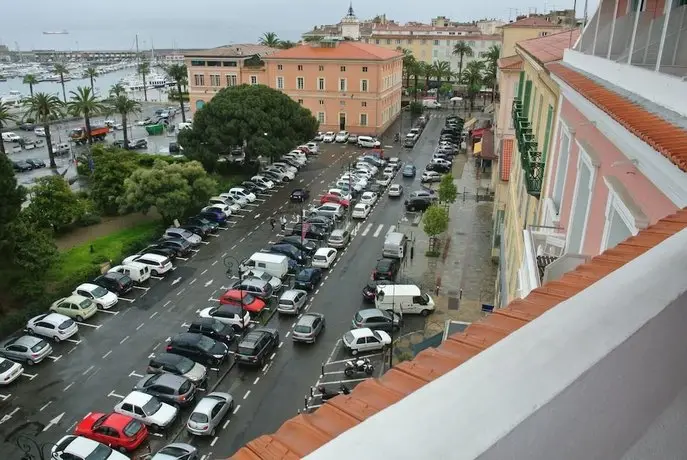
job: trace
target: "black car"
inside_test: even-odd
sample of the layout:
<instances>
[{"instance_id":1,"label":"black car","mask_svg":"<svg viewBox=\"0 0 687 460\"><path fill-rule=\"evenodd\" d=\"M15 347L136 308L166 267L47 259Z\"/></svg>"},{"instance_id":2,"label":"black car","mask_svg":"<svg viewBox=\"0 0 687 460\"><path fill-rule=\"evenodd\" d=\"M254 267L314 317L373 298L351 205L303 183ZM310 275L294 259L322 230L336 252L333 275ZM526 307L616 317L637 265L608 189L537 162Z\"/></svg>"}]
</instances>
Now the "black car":
<instances>
[{"instance_id":1,"label":"black car","mask_svg":"<svg viewBox=\"0 0 687 460\"><path fill-rule=\"evenodd\" d=\"M181 355L200 363L212 365L218 365L225 359L228 353L228 347L223 343L214 340L202 334L186 332L173 336L168 343L166 348L166 352Z\"/></svg>"},{"instance_id":2,"label":"black car","mask_svg":"<svg viewBox=\"0 0 687 460\"><path fill-rule=\"evenodd\" d=\"M370 280L363 289L362 293L364 300L374 302L375 298L376 298L377 286L387 284L390 282L387 280Z\"/></svg>"},{"instance_id":3,"label":"black car","mask_svg":"<svg viewBox=\"0 0 687 460\"><path fill-rule=\"evenodd\" d=\"M374 181L369 181L365 191L369 191L377 194L378 195L382 194L385 188L384 186Z\"/></svg>"},{"instance_id":4,"label":"black car","mask_svg":"<svg viewBox=\"0 0 687 460\"><path fill-rule=\"evenodd\" d=\"M383 258L378 260L377 264L372 274L372 280L378 281L379 280L383 280L394 281L400 268L400 261L397 259Z\"/></svg>"},{"instance_id":5,"label":"black car","mask_svg":"<svg viewBox=\"0 0 687 460\"><path fill-rule=\"evenodd\" d=\"M129 141L129 149L145 149L148 147L148 143L146 139L136 139L138 140L133 140Z\"/></svg>"},{"instance_id":6,"label":"black car","mask_svg":"<svg viewBox=\"0 0 687 460\"><path fill-rule=\"evenodd\" d=\"M426 166L425 170L430 171L434 171L440 173L447 173L451 171L451 167L447 165L445 165L434 163L430 163Z\"/></svg>"},{"instance_id":7,"label":"black car","mask_svg":"<svg viewBox=\"0 0 687 460\"><path fill-rule=\"evenodd\" d=\"M292 202L296 202L300 203L306 201L310 198L310 194L309 190L305 189L294 189L291 193L290 197L290 201Z\"/></svg>"},{"instance_id":8,"label":"black car","mask_svg":"<svg viewBox=\"0 0 687 460\"><path fill-rule=\"evenodd\" d=\"M180 228L188 230L204 239L207 238L208 234L210 233L210 229L207 227L202 225L192 224L187 223L180 226Z\"/></svg>"},{"instance_id":9,"label":"black car","mask_svg":"<svg viewBox=\"0 0 687 460\"><path fill-rule=\"evenodd\" d=\"M148 254L146 253L161 255L167 257L172 261L176 259L179 253L176 249L162 245L158 244L152 244L138 252L140 254Z\"/></svg>"},{"instance_id":10,"label":"black car","mask_svg":"<svg viewBox=\"0 0 687 460\"><path fill-rule=\"evenodd\" d=\"M328 237L327 230L314 224L308 224L306 231L304 235L304 238L315 240L324 240ZM292 235L296 235L300 237L302 233L303 228L301 223L297 223L299 224L295 224L292 230Z\"/></svg>"},{"instance_id":11,"label":"black car","mask_svg":"<svg viewBox=\"0 0 687 460\"><path fill-rule=\"evenodd\" d=\"M202 385L207 378L207 371L203 366L186 357L171 353L159 353L150 358L146 372L150 374L168 373L181 376L184 376L197 385Z\"/></svg>"},{"instance_id":12,"label":"black car","mask_svg":"<svg viewBox=\"0 0 687 460\"><path fill-rule=\"evenodd\" d=\"M411 197L410 199L406 200L404 204L407 211L413 212L418 211L424 211L427 209L433 204L433 200L428 197Z\"/></svg>"},{"instance_id":13,"label":"black car","mask_svg":"<svg viewBox=\"0 0 687 460\"><path fill-rule=\"evenodd\" d=\"M191 245L188 241L174 238L162 238L156 242L156 244L165 247L171 248L177 251L179 257L184 257L190 254L192 249Z\"/></svg>"},{"instance_id":14,"label":"black car","mask_svg":"<svg viewBox=\"0 0 687 460\"><path fill-rule=\"evenodd\" d=\"M316 243L307 239L301 240L300 235L292 235L284 237L277 242L277 244L285 244L290 245L301 251L307 253L305 254L311 255L315 253L320 246Z\"/></svg>"},{"instance_id":15,"label":"black car","mask_svg":"<svg viewBox=\"0 0 687 460\"><path fill-rule=\"evenodd\" d=\"M22 160L18 161L14 161L12 162L14 171L23 172L29 171L33 169L31 165L27 162Z\"/></svg>"},{"instance_id":16,"label":"black car","mask_svg":"<svg viewBox=\"0 0 687 460\"><path fill-rule=\"evenodd\" d=\"M333 229L335 224L333 220L328 217L319 215L312 215L304 221L309 224L314 224L322 228L327 232L331 232Z\"/></svg>"},{"instance_id":17,"label":"black car","mask_svg":"<svg viewBox=\"0 0 687 460\"><path fill-rule=\"evenodd\" d=\"M305 268L298 273L295 278L294 285L294 289L302 289L307 291L311 291L318 285L321 280L322 276L322 270L318 268Z\"/></svg>"},{"instance_id":18,"label":"black car","mask_svg":"<svg viewBox=\"0 0 687 460\"><path fill-rule=\"evenodd\" d=\"M305 253L301 251L289 244L273 244L268 250L269 252L284 255L293 260L297 263L303 265L307 261L307 257Z\"/></svg>"},{"instance_id":19,"label":"black car","mask_svg":"<svg viewBox=\"0 0 687 460\"><path fill-rule=\"evenodd\" d=\"M19 125L19 129L23 131L32 131L35 129L35 125L30 123L23 123Z\"/></svg>"},{"instance_id":20,"label":"black car","mask_svg":"<svg viewBox=\"0 0 687 460\"><path fill-rule=\"evenodd\" d=\"M234 329L231 326L213 318L197 318L188 326L188 332L201 334L214 340L229 345L235 340L236 336Z\"/></svg>"},{"instance_id":21,"label":"black car","mask_svg":"<svg viewBox=\"0 0 687 460\"><path fill-rule=\"evenodd\" d=\"M283 182L282 177L278 175L272 171L266 170L267 171L263 171L259 174L269 179L276 184Z\"/></svg>"},{"instance_id":22,"label":"black car","mask_svg":"<svg viewBox=\"0 0 687 460\"><path fill-rule=\"evenodd\" d=\"M258 184L254 182L250 181L243 181L240 186L244 188L248 191L255 194L265 190L265 187L261 186Z\"/></svg>"},{"instance_id":23,"label":"black car","mask_svg":"<svg viewBox=\"0 0 687 460\"><path fill-rule=\"evenodd\" d=\"M94 279L92 283L102 287L120 296L125 294L132 290L134 284L132 279L128 276L117 272L108 272Z\"/></svg>"},{"instance_id":24,"label":"black car","mask_svg":"<svg viewBox=\"0 0 687 460\"><path fill-rule=\"evenodd\" d=\"M218 210L214 211L211 208L210 210L202 211L198 213L195 217L205 219L217 224L220 226L224 227L228 226L226 214Z\"/></svg>"},{"instance_id":25,"label":"black car","mask_svg":"<svg viewBox=\"0 0 687 460\"><path fill-rule=\"evenodd\" d=\"M27 159L26 162L34 169L36 169L46 167L46 164L44 160L38 159Z\"/></svg>"},{"instance_id":26,"label":"black car","mask_svg":"<svg viewBox=\"0 0 687 460\"><path fill-rule=\"evenodd\" d=\"M206 229L207 233L214 233L218 232L219 224L204 218L195 216L197 217L192 217L187 220L187 225L192 225L201 227Z\"/></svg>"},{"instance_id":27,"label":"black car","mask_svg":"<svg viewBox=\"0 0 687 460\"><path fill-rule=\"evenodd\" d=\"M266 328L257 328L247 333L238 344L237 350L234 356L237 363L262 367L265 363L272 352L276 350L279 344L279 334L276 329Z\"/></svg>"}]
</instances>

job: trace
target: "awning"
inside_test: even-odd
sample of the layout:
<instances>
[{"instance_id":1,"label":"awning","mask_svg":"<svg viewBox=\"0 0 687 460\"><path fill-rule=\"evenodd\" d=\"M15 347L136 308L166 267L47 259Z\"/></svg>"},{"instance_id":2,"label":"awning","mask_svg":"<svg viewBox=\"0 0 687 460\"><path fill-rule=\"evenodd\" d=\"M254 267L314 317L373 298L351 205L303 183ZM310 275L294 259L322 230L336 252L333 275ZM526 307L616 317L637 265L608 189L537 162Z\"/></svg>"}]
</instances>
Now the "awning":
<instances>
[{"instance_id":1,"label":"awning","mask_svg":"<svg viewBox=\"0 0 687 460\"><path fill-rule=\"evenodd\" d=\"M470 129L477 121L477 118L472 118L466 122L463 127L464 130L466 131Z\"/></svg>"},{"instance_id":2,"label":"awning","mask_svg":"<svg viewBox=\"0 0 687 460\"><path fill-rule=\"evenodd\" d=\"M472 135L473 138L478 137L482 137L486 128L480 128L473 130L471 135Z\"/></svg>"},{"instance_id":3,"label":"awning","mask_svg":"<svg viewBox=\"0 0 687 460\"><path fill-rule=\"evenodd\" d=\"M489 129L484 131L483 138L479 143L481 147L482 152L480 156L485 160L494 160L498 159L494 151L494 135L493 130Z\"/></svg>"},{"instance_id":4,"label":"awning","mask_svg":"<svg viewBox=\"0 0 687 460\"><path fill-rule=\"evenodd\" d=\"M480 141L481 142L476 142L473 147L473 154L477 156L482 152L482 142Z\"/></svg>"}]
</instances>

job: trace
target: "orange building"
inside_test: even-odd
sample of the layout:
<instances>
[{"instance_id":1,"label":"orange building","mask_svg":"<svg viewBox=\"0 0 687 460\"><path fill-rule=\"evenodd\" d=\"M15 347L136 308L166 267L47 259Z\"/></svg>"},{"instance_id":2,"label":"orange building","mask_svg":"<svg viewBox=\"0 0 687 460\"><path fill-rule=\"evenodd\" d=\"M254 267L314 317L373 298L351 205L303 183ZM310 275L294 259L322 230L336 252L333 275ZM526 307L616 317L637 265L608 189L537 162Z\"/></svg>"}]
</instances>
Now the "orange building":
<instances>
[{"instance_id":1,"label":"orange building","mask_svg":"<svg viewBox=\"0 0 687 460\"><path fill-rule=\"evenodd\" d=\"M355 41L325 40L317 43L306 44L262 57L266 64L265 76L270 87L282 91L311 111L320 123L320 131L334 131L345 130L356 134L379 135L394 121L401 111L402 54L397 51Z\"/></svg>"}]
</instances>

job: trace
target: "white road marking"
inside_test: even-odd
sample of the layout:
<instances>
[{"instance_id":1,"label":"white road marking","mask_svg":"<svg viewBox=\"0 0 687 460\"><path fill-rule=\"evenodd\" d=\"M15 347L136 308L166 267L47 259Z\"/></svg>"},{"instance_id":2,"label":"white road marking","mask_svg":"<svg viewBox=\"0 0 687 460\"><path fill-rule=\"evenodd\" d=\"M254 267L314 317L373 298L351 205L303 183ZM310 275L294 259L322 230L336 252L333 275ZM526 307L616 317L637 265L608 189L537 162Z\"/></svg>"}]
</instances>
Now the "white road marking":
<instances>
[{"instance_id":1,"label":"white road marking","mask_svg":"<svg viewBox=\"0 0 687 460\"><path fill-rule=\"evenodd\" d=\"M205 274L208 270L209 269L206 269L201 272L201 276Z\"/></svg>"},{"instance_id":2,"label":"white road marking","mask_svg":"<svg viewBox=\"0 0 687 460\"><path fill-rule=\"evenodd\" d=\"M181 281L181 279L183 278L179 277L178 278L172 281L171 284L173 286L177 284Z\"/></svg>"},{"instance_id":3,"label":"white road marking","mask_svg":"<svg viewBox=\"0 0 687 460\"><path fill-rule=\"evenodd\" d=\"M214 281L215 280L211 280L207 281L204 285L205 287L209 287Z\"/></svg>"},{"instance_id":4,"label":"white road marking","mask_svg":"<svg viewBox=\"0 0 687 460\"><path fill-rule=\"evenodd\" d=\"M280 342L280 343L278 347L279 348L281 348L283 346L284 342Z\"/></svg>"},{"instance_id":5,"label":"white road marking","mask_svg":"<svg viewBox=\"0 0 687 460\"><path fill-rule=\"evenodd\" d=\"M50 359L54 362L58 361L62 356L63 355L54 356L50 355L46 357Z\"/></svg>"},{"instance_id":6,"label":"white road marking","mask_svg":"<svg viewBox=\"0 0 687 460\"><path fill-rule=\"evenodd\" d=\"M222 429L226 429L229 424L231 420L232 419L229 419L223 424Z\"/></svg>"},{"instance_id":7,"label":"white road marking","mask_svg":"<svg viewBox=\"0 0 687 460\"><path fill-rule=\"evenodd\" d=\"M165 278L160 276L154 275L150 275L150 279L151 278L159 280L161 280ZM133 286L136 288L148 290L150 288L145 288L137 286Z\"/></svg>"},{"instance_id":8,"label":"white road marking","mask_svg":"<svg viewBox=\"0 0 687 460\"><path fill-rule=\"evenodd\" d=\"M124 396L118 394L113 391L111 391L108 395L108 397L115 397L120 399L124 399Z\"/></svg>"},{"instance_id":9,"label":"white road marking","mask_svg":"<svg viewBox=\"0 0 687 460\"><path fill-rule=\"evenodd\" d=\"M218 439L218 437L214 437L210 444L213 448L216 443Z\"/></svg>"},{"instance_id":10,"label":"white road marking","mask_svg":"<svg viewBox=\"0 0 687 460\"><path fill-rule=\"evenodd\" d=\"M184 291L185 293L185 288L183 288L179 290L176 295L178 296L182 294Z\"/></svg>"},{"instance_id":11,"label":"white road marking","mask_svg":"<svg viewBox=\"0 0 687 460\"><path fill-rule=\"evenodd\" d=\"M372 227L373 223L372 225L370 222L364 230L363 229L362 236L366 236L369 232Z\"/></svg>"},{"instance_id":12,"label":"white road marking","mask_svg":"<svg viewBox=\"0 0 687 460\"><path fill-rule=\"evenodd\" d=\"M101 309L103 310L99 310L99 312L113 315L114 316L118 315L119 313L120 312L107 310Z\"/></svg>"},{"instance_id":13,"label":"white road marking","mask_svg":"<svg viewBox=\"0 0 687 460\"><path fill-rule=\"evenodd\" d=\"M270 360L273 360L276 355L276 352L273 352L271 356L270 355Z\"/></svg>"},{"instance_id":14,"label":"white road marking","mask_svg":"<svg viewBox=\"0 0 687 460\"><path fill-rule=\"evenodd\" d=\"M373 235L374 238L378 237L381 232L381 231L383 228L383 224L380 224L376 230Z\"/></svg>"},{"instance_id":15,"label":"white road marking","mask_svg":"<svg viewBox=\"0 0 687 460\"><path fill-rule=\"evenodd\" d=\"M112 352L112 350L109 350L102 358L104 359L108 357Z\"/></svg>"},{"instance_id":16,"label":"white road marking","mask_svg":"<svg viewBox=\"0 0 687 460\"><path fill-rule=\"evenodd\" d=\"M79 326L85 326L93 328L97 330L98 329L103 325L94 325L87 323L75 321Z\"/></svg>"},{"instance_id":17,"label":"white road marking","mask_svg":"<svg viewBox=\"0 0 687 460\"><path fill-rule=\"evenodd\" d=\"M127 336L123 338L120 342L120 344L122 344L131 337Z\"/></svg>"},{"instance_id":18,"label":"white road marking","mask_svg":"<svg viewBox=\"0 0 687 460\"><path fill-rule=\"evenodd\" d=\"M386 233L386 235L387 235L395 231L396 227L397 226L392 225Z\"/></svg>"},{"instance_id":19,"label":"white road marking","mask_svg":"<svg viewBox=\"0 0 687 460\"><path fill-rule=\"evenodd\" d=\"M163 306L163 307L167 307L167 304L168 306L171 302L171 300L168 300Z\"/></svg>"},{"instance_id":20,"label":"white road marking","mask_svg":"<svg viewBox=\"0 0 687 460\"><path fill-rule=\"evenodd\" d=\"M244 400L247 399L248 395L249 396L251 392L251 390L248 390L244 396L243 398Z\"/></svg>"},{"instance_id":21,"label":"white road marking","mask_svg":"<svg viewBox=\"0 0 687 460\"><path fill-rule=\"evenodd\" d=\"M133 371L128 375L131 377L136 377L140 378L144 377L143 375L139 374L134 371Z\"/></svg>"},{"instance_id":22,"label":"white road marking","mask_svg":"<svg viewBox=\"0 0 687 460\"><path fill-rule=\"evenodd\" d=\"M261 215L262 214L258 213L254 216L254 219L258 219Z\"/></svg>"},{"instance_id":23,"label":"white road marking","mask_svg":"<svg viewBox=\"0 0 687 460\"><path fill-rule=\"evenodd\" d=\"M229 249L233 250L238 246L236 245L236 244L234 245Z\"/></svg>"},{"instance_id":24,"label":"white road marking","mask_svg":"<svg viewBox=\"0 0 687 460\"><path fill-rule=\"evenodd\" d=\"M74 382L71 383L64 388L63 391L64 392L68 391L74 384Z\"/></svg>"},{"instance_id":25,"label":"white road marking","mask_svg":"<svg viewBox=\"0 0 687 460\"><path fill-rule=\"evenodd\" d=\"M256 378L253 383L253 385L255 385L259 382L260 378L259 376L257 377Z\"/></svg>"},{"instance_id":26,"label":"white road marking","mask_svg":"<svg viewBox=\"0 0 687 460\"><path fill-rule=\"evenodd\" d=\"M190 285L194 284L197 280L197 278L195 278L188 284Z\"/></svg>"},{"instance_id":27,"label":"white road marking","mask_svg":"<svg viewBox=\"0 0 687 460\"><path fill-rule=\"evenodd\" d=\"M22 376L29 378L29 380L33 380L37 375L38 374L31 374L24 372L22 372Z\"/></svg>"},{"instance_id":28,"label":"white road marking","mask_svg":"<svg viewBox=\"0 0 687 460\"><path fill-rule=\"evenodd\" d=\"M233 412L233 414L236 414L239 410L241 406L240 404L236 406Z\"/></svg>"},{"instance_id":29,"label":"white road marking","mask_svg":"<svg viewBox=\"0 0 687 460\"><path fill-rule=\"evenodd\" d=\"M152 319L158 314L157 312L153 312L150 316L150 319Z\"/></svg>"},{"instance_id":30,"label":"white road marking","mask_svg":"<svg viewBox=\"0 0 687 460\"><path fill-rule=\"evenodd\" d=\"M285 334L285 338L289 336L291 331L289 331Z\"/></svg>"},{"instance_id":31,"label":"white road marking","mask_svg":"<svg viewBox=\"0 0 687 460\"><path fill-rule=\"evenodd\" d=\"M81 340L67 339L65 340L71 343L77 344L77 345L81 343Z\"/></svg>"},{"instance_id":32,"label":"white road marking","mask_svg":"<svg viewBox=\"0 0 687 460\"><path fill-rule=\"evenodd\" d=\"M245 241L245 237L243 237L238 241L241 242Z\"/></svg>"},{"instance_id":33,"label":"white road marking","mask_svg":"<svg viewBox=\"0 0 687 460\"><path fill-rule=\"evenodd\" d=\"M216 265L218 261L214 261L211 265L211 266L215 266Z\"/></svg>"},{"instance_id":34,"label":"white road marking","mask_svg":"<svg viewBox=\"0 0 687 460\"><path fill-rule=\"evenodd\" d=\"M132 303L137 299L131 299L122 297L118 297L118 301L119 300L127 302Z\"/></svg>"},{"instance_id":35,"label":"white road marking","mask_svg":"<svg viewBox=\"0 0 687 460\"><path fill-rule=\"evenodd\" d=\"M85 376L87 374L95 367L92 365L90 367L85 370L85 371L81 374Z\"/></svg>"},{"instance_id":36,"label":"white road marking","mask_svg":"<svg viewBox=\"0 0 687 460\"><path fill-rule=\"evenodd\" d=\"M145 323L142 323L138 326L137 326L136 330L139 330L143 327Z\"/></svg>"}]
</instances>

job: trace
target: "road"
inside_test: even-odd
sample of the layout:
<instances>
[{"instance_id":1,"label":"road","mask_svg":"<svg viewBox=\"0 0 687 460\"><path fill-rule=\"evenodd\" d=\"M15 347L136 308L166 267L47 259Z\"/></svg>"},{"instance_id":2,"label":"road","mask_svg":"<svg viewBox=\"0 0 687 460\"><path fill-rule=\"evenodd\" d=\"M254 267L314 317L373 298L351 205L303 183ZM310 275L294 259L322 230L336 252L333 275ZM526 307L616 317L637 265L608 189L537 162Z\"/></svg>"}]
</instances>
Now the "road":
<instances>
[{"instance_id":1,"label":"road","mask_svg":"<svg viewBox=\"0 0 687 460\"><path fill-rule=\"evenodd\" d=\"M229 282L223 260L228 254L241 261L278 237L267 222L270 217L292 210L288 197L293 186L307 186L315 196L325 191L355 154L351 146L323 145L321 154L289 185L259 197L259 202L233 218L230 228L210 240L187 260L178 262L174 272L121 300L112 312L102 312L81 325L79 335L69 342L54 345L55 351L48 361L26 368L25 375L8 388L0 388L0 433L6 458L21 457L14 442L19 434L34 436L41 442L55 442L89 412L108 412L141 379L150 354L163 351L168 337L184 330L183 325L196 317L199 310L213 304ZM394 227L403 215L402 201L383 196L366 220L352 225L356 235L310 298L307 308L326 314L327 327L315 346L295 346L288 337L295 319L273 315L268 326L279 328L282 344L264 369L249 370L227 363L213 371L207 390L228 391L236 398L236 409L216 438L190 439L183 428L184 417L164 433L151 436L150 444L153 450L173 440L191 441L208 458L226 457L255 437L273 431L304 407L304 398L317 382L331 381L331 375L321 376L323 364L329 362L325 374L336 374L332 367L346 357L340 349L339 338L349 329L352 316L362 305L361 291L381 253L384 235ZM402 151L398 146L387 150L389 156L400 156L403 161L413 161L421 170L431 157L443 120L431 120L413 152ZM405 317L404 332L422 328L422 318ZM407 193L419 187L419 180L405 180L399 175L395 181L403 184ZM377 371L382 371L381 360L375 360Z\"/></svg>"}]
</instances>

